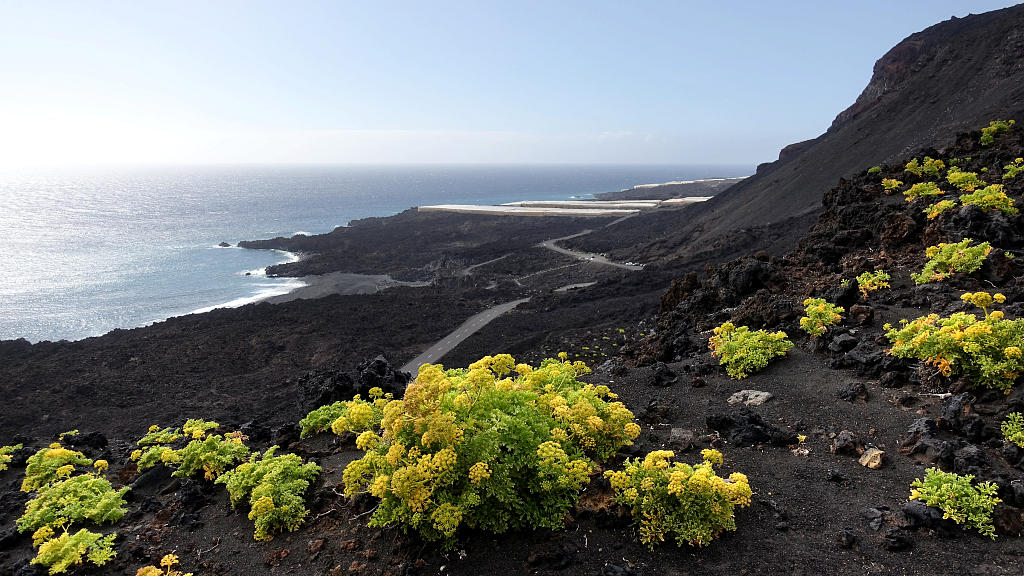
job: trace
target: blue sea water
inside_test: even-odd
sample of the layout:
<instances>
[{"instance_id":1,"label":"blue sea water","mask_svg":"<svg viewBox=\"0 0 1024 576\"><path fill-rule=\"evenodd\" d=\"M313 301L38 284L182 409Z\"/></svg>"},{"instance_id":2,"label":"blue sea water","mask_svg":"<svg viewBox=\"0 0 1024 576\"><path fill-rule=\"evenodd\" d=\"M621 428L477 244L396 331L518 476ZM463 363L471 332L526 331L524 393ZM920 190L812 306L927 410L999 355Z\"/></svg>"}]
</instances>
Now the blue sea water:
<instances>
[{"instance_id":1,"label":"blue sea water","mask_svg":"<svg viewBox=\"0 0 1024 576\"><path fill-rule=\"evenodd\" d=\"M286 253L217 247L222 242L327 232L354 219L394 214L413 206L444 203L498 203L522 200L555 200L623 189L637 184L750 174L750 166L584 165L474 166L281 166L117 168L0 175L0 339L26 338L31 341L84 338L219 306L236 306L292 290L300 281L264 277L261 269L294 257Z\"/></svg>"}]
</instances>

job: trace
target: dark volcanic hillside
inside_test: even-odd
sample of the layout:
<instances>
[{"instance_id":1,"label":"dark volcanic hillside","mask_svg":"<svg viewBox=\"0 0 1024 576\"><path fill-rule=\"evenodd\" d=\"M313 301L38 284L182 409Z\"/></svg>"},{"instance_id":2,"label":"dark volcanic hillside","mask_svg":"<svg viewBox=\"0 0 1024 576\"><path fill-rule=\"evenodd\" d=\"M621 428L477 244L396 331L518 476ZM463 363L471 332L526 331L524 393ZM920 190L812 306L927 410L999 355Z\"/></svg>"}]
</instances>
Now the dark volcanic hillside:
<instances>
[{"instance_id":1,"label":"dark volcanic hillside","mask_svg":"<svg viewBox=\"0 0 1024 576\"><path fill-rule=\"evenodd\" d=\"M785 147L777 161L759 166L758 173L723 192L705 204L687 209L685 223L673 219L674 215L651 213L634 222L632 228L654 228L665 232L658 238L628 237L619 245L618 257L646 262L724 260L761 248L778 253L789 249L816 219L824 192L836 184L838 178L874 165L891 162L923 147L939 145L950 134L984 126L990 119L1024 118L1024 4L1010 8L943 22L907 37L876 62L872 79L853 105L838 115L828 131L814 139ZM615 238L601 237L606 247L615 243ZM602 247L588 247L582 238L577 244L597 251Z\"/></svg>"}]
</instances>

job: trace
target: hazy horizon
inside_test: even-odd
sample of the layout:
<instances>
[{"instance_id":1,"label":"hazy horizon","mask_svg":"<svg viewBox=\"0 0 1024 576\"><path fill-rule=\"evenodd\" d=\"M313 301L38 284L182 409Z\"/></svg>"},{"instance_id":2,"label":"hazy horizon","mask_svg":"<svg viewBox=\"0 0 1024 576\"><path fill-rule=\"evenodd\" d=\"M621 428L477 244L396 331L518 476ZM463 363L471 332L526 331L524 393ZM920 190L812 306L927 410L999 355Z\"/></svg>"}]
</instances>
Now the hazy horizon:
<instances>
[{"instance_id":1,"label":"hazy horizon","mask_svg":"<svg viewBox=\"0 0 1024 576\"><path fill-rule=\"evenodd\" d=\"M773 160L784 145L818 136L866 85L875 61L906 36L950 17L1008 6L1011 2L947 0L912 4L873 1L841 6L807 2L736 6L713 2L646 2L627 6L612 2L515 3L453 1L437 6L411 2L373 3L303 1L287 4L234 0L212 3L188 1L166 6L115 1L82 4L54 2L0 4L0 79L0 170L69 165L350 165L699 164L752 165Z\"/></svg>"}]
</instances>

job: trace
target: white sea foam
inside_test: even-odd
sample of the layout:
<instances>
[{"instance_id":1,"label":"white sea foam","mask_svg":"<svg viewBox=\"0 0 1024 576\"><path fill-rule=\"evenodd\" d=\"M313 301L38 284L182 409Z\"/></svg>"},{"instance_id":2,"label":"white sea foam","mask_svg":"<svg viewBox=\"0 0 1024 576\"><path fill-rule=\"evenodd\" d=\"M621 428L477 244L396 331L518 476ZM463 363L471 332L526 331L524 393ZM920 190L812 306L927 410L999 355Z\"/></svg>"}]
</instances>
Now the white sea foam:
<instances>
[{"instance_id":1,"label":"white sea foam","mask_svg":"<svg viewBox=\"0 0 1024 576\"><path fill-rule=\"evenodd\" d=\"M255 294L245 297L237 298L228 302L202 308L195 310L191 313L196 314L208 312L221 308L237 308L252 303L260 302L269 298L286 294L294 290L307 286L306 283L298 279L288 279L282 283L266 284L257 284L258 289Z\"/></svg>"}]
</instances>

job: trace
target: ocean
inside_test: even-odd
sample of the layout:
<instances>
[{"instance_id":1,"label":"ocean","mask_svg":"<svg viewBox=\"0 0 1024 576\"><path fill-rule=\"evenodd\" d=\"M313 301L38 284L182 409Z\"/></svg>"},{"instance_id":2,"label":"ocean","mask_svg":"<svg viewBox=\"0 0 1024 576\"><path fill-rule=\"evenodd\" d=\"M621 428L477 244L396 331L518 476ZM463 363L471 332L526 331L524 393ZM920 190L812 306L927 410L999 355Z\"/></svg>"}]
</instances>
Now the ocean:
<instances>
[{"instance_id":1,"label":"ocean","mask_svg":"<svg viewBox=\"0 0 1024 576\"><path fill-rule=\"evenodd\" d=\"M247 166L84 169L0 175L0 317L0 339L74 340L103 334L113 329L138 327L172 317L224 306L238 306L295 289L302 281L265 277L265 267L295 258L288 253L218 247L223 242L327 232L354 219L394 214L414 206L445 203L493 204L521 200L561 200L659 182L748 175L751 166L637 165L431 166Z\"/></svg>"}]
</instances>

